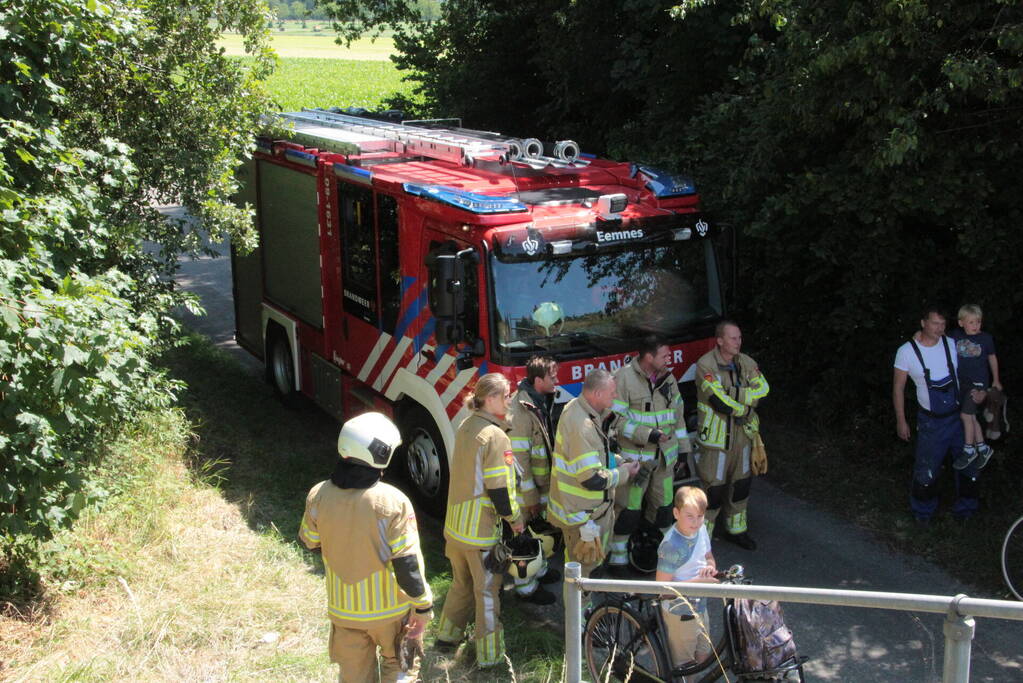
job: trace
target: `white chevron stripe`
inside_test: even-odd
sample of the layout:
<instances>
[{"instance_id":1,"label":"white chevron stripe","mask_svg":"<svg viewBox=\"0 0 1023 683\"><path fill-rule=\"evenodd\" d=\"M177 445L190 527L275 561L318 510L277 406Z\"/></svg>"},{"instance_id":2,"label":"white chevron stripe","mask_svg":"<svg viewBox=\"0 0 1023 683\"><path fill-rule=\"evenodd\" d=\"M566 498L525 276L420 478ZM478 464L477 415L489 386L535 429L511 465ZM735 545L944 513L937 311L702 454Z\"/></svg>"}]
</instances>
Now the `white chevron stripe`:
<instances>
[{"instance_id":1,"label":"white chevron stripe","mask_svg":"<svg viewBox=\"0 0 1023 683\"><path fill-rule=\"evenodd\" d=\"M363 366L360 371L357 377L359 380L365 382L370 372L377 362L383 350L390 341L391 336L385 333L382 333Z\"/></svg>"},{"instance_id":2,"label":"white chevron stripe","mask_svg":"<svg viewBox=\"0 0 1023 683\"><path fill-rule=\"evenodd\" d=\"M451 354L445 354L436 365L428 374L426 377L426 382L431 385L435 386L439 378L446 373L447 369L452 365L455 360L455 356Z\"/></svg>"},{"instance_id":3,"label":"white chevron stripe","mask_svg":"<svg viewBox=\"0 0 1023 683\"><path fill-rule=\"evenodd\" d=\"M441 404L446 408L458 395L464 387L476 373L478 369L475 367L471 367L459 372L456 377L446 389L441 396Z\"/></svg>"},{"instance_id":4,"label":"white chevron stripe","mask_svg":"<svg viewBox=\"0 0 1023 683\"><path fill-rule=\"evenodd\" d=\"M410 337L404 336L392 353L385 366L374 382L373 389L377 391L381 391L384 385L391 376L395 368L403 356L406 349L411 345L412 341Z\"/></svg>"}]
</instances>

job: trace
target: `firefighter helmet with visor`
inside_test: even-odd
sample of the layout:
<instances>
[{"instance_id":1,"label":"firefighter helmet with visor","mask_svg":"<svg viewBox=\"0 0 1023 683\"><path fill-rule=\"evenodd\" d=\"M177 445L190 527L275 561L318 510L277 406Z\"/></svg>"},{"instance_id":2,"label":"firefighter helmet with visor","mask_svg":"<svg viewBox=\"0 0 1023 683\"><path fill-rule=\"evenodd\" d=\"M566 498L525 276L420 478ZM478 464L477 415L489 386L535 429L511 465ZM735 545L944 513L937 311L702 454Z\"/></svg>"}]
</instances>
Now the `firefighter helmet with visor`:
<instances>
[{"instance_id":1,"label":"firefighter helmet with visor","mask_svg":"<svg viewBox=\"0 0 1023 683\"><path fill-rule=\"evenodd\" d=\"M339 456L356 461L373 468L382 470L387 467L394 452L401 443L400 432L390 419L381 413L369 412L357 416L345 422L339 434L337 446Z\"/></svg>"},{"instance_id":2,"label":"firefighter helmet with visor","mask_svg":"<svg viewBox=\"0 0 1023 683\"><path fill-rule=\"evenodd\" d=\"M528 579L537 574L543 566L544 561L543 550L539 540L527 535L521 535L507 542L510 556L510 565L508 570L514 578L521 580Z\"/></svg>"}]
</instances>

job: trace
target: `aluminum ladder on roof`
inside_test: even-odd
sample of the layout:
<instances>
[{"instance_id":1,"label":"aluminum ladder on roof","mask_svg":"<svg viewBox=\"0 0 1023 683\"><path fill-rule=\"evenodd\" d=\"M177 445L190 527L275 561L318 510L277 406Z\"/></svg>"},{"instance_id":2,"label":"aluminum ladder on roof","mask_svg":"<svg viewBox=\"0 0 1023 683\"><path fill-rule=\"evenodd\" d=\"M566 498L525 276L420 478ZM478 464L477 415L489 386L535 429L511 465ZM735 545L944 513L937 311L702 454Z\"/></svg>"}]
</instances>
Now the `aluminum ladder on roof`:
<instances>
[{"instance_id":1,"label":"aluminum ladder on roof","mask_svg":"<svg viewBox=\"0 0 1023 683\"><path fill-rule=\"evenodd\" d=\"M402 144L405 152L431 158L466 164L477 158L497 156L508 152L510 145L503 141L486 139L443 129L429 129L319 110L304 109L300 112L284 113L279 116L284 120L326 128L330 128L393 140Z\"/></svg>"}]
</instances>

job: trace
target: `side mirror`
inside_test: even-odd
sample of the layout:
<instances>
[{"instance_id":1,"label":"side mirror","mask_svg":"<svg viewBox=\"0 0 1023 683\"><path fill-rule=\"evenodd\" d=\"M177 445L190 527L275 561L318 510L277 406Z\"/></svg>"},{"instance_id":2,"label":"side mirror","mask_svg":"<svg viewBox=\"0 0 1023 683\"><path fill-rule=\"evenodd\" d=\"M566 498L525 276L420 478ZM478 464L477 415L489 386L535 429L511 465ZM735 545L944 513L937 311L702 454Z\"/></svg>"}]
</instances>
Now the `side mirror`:
<instances>
[{"instance_id":1,"label":"side mirror","mask_svg":"<svg viewBox=\"0 0 1023 683\"><path fill-rule=\"evenodd\" d=\"M456 367L459 372L474 366L473 357L479 357L485 355L485 346L482 339L477 338L471 347L467 346L460 349L456 361Z\"/></svg>"},{"instance_id":2,"label":"side mirror","mask_svg":"<svg viewBox=\"0 0 1023 683\"><path fill-rule=\"evenodd\" d=\"M435 253L428 255L426 262L429 269L429 305L435 317L440 318L456 318L463 314L465 301L463 287L465 273L463 264L456 254Z\"/></svg>"}]
</instances>

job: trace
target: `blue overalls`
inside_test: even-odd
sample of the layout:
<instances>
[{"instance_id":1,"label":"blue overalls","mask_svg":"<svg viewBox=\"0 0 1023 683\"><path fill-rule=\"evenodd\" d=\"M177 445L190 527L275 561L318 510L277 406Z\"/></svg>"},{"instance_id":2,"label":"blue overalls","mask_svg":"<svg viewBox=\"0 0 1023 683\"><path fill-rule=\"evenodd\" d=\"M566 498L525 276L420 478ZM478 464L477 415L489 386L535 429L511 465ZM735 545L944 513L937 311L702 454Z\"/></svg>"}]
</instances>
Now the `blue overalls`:
<instances>
[{"instance_id":1,"label":"blue overalls","mask_svg":"<svg viewBox=\"0 0 1023 683\"><path fill-rule=\"evenodd\" d=\"M914 340L909 341L923 369L930 405L929 411L919 406L915 459L910 501L912 511L917 519L927 520L935 513L938 503L938 481L946 458L952 458L963 450L964 440L962 421L959 416L959 388L947 338L942 335L941 340L947 360L948 376L936 381L931 379L929 370L925 365L919 348ZM974 462L965 469L955 472L955 499L952 509L953 517L965 518L976 512L979 507L977 479L979 470Z\"/></svg>"}]
</instances>

